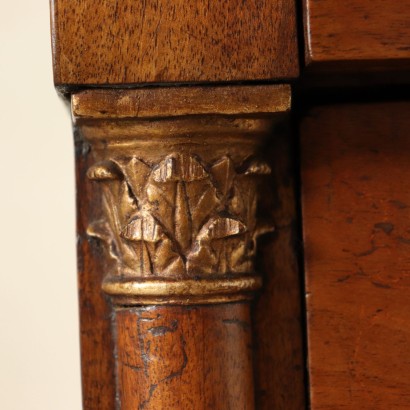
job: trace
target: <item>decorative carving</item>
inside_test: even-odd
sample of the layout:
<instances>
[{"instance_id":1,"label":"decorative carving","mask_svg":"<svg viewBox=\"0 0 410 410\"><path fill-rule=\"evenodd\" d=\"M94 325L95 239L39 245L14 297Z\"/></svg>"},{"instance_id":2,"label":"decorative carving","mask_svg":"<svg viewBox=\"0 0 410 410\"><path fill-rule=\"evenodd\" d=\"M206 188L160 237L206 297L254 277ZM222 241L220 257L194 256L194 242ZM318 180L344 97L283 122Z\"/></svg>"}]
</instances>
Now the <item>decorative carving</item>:
<instances>
[{"instance_id":1,"label":"decorative carving","mask_svg":"<svg viewBox=\"0 0 410 410\"><path fill-rule=\"evenodd\" d=\"M204 162L200 157L190 153L174 152L158 162L136 156L112 158L100 162L88 169L88 178L102 182L104 210L104 217L90 226L88 233L107 242L115 273L111 271L111 277L118 275L124 278L200 279L221 277L232 274L249 274L253 272L253 259L256 247L255 242L258 235L272 229L270 225L259 225L256 218L258 187L264 176L271 172L267 163L252 159L236 165L228 155L210 163Z\"/></svg>"},{"instance_id":2,"label":"decorative carving","mask_svg":"<svg viewBox=\"0 0 410 410\"><path fill-rule=\"evenodd\" d=\"M256 251L256 237L273 229L271 223L261 223L258 206L258 193L270 172L269 165L257 156L268 139L274 135L275 127L290 108L290 88L282 85L257 86L257 94L254 86L154 87L120 90L89 90L75 94L72 99L73 117L79 136L89 143L90 157L96 162L88 171L88 176L93 182L95 201L101 206L93 206L88 216L93 222L88 228L88 234L101 239L106 245L106 257L101 261L103 281L102 288L118 305L187 304L220 303L251 299L254 291L260 288L262 280L255 272L253 259Z\"/></svg>"}]
</instances>

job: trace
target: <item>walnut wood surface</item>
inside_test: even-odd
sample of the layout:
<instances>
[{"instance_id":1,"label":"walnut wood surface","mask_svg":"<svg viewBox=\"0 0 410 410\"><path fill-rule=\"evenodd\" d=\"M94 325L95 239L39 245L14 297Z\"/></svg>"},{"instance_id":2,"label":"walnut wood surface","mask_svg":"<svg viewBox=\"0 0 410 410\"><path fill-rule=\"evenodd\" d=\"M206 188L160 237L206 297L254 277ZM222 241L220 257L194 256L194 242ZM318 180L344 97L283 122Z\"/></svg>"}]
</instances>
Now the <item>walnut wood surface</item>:
<instances>
[{"instance_id":1,"label":"walnut wood surface","mask_svg":"<svg viewBox=\"0 0 410 410\"><path fill-rule=\"evenodd\" d=\"M306 63L313 69L323 71L336 71L340 72L353 71L408 70L410 66L410 0L395 1L375 0L304 0L305 38L305 53Z\"/></svg>"},{"instance_id":2,"label":"walnut wood surface","mask_svg":"<svg viewBox=\"0 0 410 410\"><path fill-rule=\"evenodd\" d=\"M80 309L80 325L81 349L83 410L113 410L115 405L114 343L111 333L111 308L107 298L103 294L101 290L101 284L103 273L103 250L101 245L86 234L86 230L89 224L98 212L98 206L99 194L93 185L89 184L86 175L92 160L89 155L88 144L80 140L76 140L77 226L78 240L77 244L79 301Z\"/></svg>"},{"instance_id":3,"label":"walnut wood surface","mask_svg":"<svg viewBox=\"0 0 410 410\"><path fill-rule=\"evenodd\" d=\"M302 181L303 221L305 246L308 330L308 353L312 410L325 409L407 409L410 402L410 385L408 376L410 372L410 326L409 321L410 295L410 191L408 181L410 142L410 103L362 104L352 104L314 108L302 123Z\"/></svg>"},{"instance_id":4,"label":"walnut wood surface","mask_svg":"<svg viewBox=\"0 0 410 410\"><path fill-rule=\"evenodd\" d=\"M265 193L266 206L275 224L275 231L260 241L261 252L257 255L259 270L264 273L263 287L259 297L254 304L253 312L255 357L255 384L256 406L257 410L301 410L305 408L305 397L303 341L301 318L301 280L297 258L299 244L297 240L297 221L294 174L296 175L295 164L296 158L291 131L286 127L274 131L275 136L270 145L267 156L272 167L272 176L270 188L273 198L269 199L270 195Z\"/></svg>"},{"instance_id":5,"label":"walnut wood surface","mask_svg":"<svg viewBox=\"0 0 410 410\"><path fill-rule=\"evenodd\" d=\"M117 349L119 353L118 366L119 400L121 404L121 410L142 409L147 410L189 409L196 410L249 410L254 408L250 315L248 304L228 304L224 305L187 307L170 306L127 309L117 309L115 315Z\"/></svg>"},{"instance_id":6,"label":"walnut wood surface","mask_svg":"<svg viewBox=\"0 0 410 410\"><path fill-rule=\"evenodd\" d=\"M129 84L142 83L228 81L294 78L298 73L295 13L295 2L287 0L245 0L241 2L234 0L215 2L207 0L180 0L171 2L164 0L145 1L121 0L115 2L106 0L96 3L91 0L51 0L52 42L54 63L54 77L56 86Z\"/></svg>"},{"instance_id":7,"label":"walnut wood surface","mask_svg":"<svg viewBox=\"0 0 410 410\"><path fill-rule=\"evenodd\" d=\"M108 119L181 117L188 115L234 115L271 114L277 112L286 112L290 110L291 96L290 85L285 84L281 85L276 85L240 86L214 86L166 87L139 89L110 89L88 90L74 94L72 98L72 114L78 120L83 118L96 119Z\"/></svg>"}]
</instances>

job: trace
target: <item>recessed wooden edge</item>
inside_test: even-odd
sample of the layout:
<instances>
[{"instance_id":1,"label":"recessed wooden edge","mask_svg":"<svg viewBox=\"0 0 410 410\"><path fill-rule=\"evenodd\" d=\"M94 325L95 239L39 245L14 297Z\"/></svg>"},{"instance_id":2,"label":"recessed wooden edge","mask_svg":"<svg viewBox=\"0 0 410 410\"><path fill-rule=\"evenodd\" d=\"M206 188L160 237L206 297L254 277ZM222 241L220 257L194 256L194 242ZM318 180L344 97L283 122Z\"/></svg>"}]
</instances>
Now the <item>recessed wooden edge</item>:
<instances>
[{"instance_id":1,"label":"recessed wooden edge","mask_svg":"<svg viewBox=\"0 0 410 410\"><path fill-rule=\"evenodd\" d=\"M111 89L87 90L72 95L72 111L74 119L86 118L91 119L112 119L138 118L145 119L163 117L175 117L191 115L239 115L270 114L280 112L289 112L291 103L291 89L289 84L278 85L244 86L196 87L173 87L134 89L129 90Z\"/></svg>"},{"instance_id":2,"label":"recessed wooden edge","mask_svg":"<svg viewBox=\"0 0 410 410\"><path fill-rule=\"evenodd\" d=\"M186 305L199 304L211 304L224 303L245 300L251 300L253 292L259 289L262 285L262 279L257 276L240 276L236 278L209 279L161 280L153 280L141 279L121 281L111 278L104 281L102 288L104 292L111 296L115 304L123 305L178 304Z\"/></svg>"},{"instance_id":3,"label":"recessed wooden edge","mask_svg":"<svg viewBox=\"0 0 410 410\"><path fill-rule=\"evenodd\" d=\"M384 76L387 83L409 82L410 55L407 45L402 43L407 37L406 2L394 2L394 7L381 0L362 0L358 2L354 0L346 0L342 2L335 0L329 0L325 2L318 0L302 0L303 12L304 54L304 77L313 73L321 77L320 85L325 84L329 86L338 85L350 80L355 76L361 76L360 80L366 84L375 80L379 83L383 83ZM338 20L346 16L351 24L341 24ZM399 79L393 79L397 72ZM369 74L371 79L365 78Z\"/></svg>"}]
</instances>

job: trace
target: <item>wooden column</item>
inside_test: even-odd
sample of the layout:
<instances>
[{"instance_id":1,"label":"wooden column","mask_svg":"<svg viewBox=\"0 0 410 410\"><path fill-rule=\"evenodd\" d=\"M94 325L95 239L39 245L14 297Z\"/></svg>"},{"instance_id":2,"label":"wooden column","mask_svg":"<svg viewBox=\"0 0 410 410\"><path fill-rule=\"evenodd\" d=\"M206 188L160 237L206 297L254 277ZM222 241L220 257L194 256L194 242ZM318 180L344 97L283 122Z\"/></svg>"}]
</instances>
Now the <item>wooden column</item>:
<instances>
[{"instance_id":1,"label":"wooden column","mask_svg":"<svg viewBox=\"0 0 410 410\"><path fill-rule=\"evenodd\" d=\"M119 408L124 410L140 408L151 409L254 409L254 396L252 362L252 336L249 303L220 304L188 306L152 306L131 308L117 307L115 314L115 330L118 355L117 374Z\"/></svg>"},{"instance_id":2,"label":"wooden column","mask_svg":"<svg viewBox=\"0 0 410 410\"><path fill-rule=\"evenodd\" d=\"M113 333L116 355L116 395L118 408L173 409L183 408L208 409L253 409L255 401L253 381L252 338L249 301L262 282L254 267L257 237L274 230L273 221L265 219L257 202L262 191L267 189L271 168L263 151L269 138L274 138L274 126L282 121L290 106L290 90L288 86L262 86L186 87L133 90L99 90L76 93L72 99L72 111L79 138L87 149L91 164L80 183L93 190L92 203L81 237L92 243L101 265L101 287L114 304Z\"/></svg>"},{"instance_id":3,"label":"wooden column","mask_svg":"<svg viewBox=\"0 0 410 410\"><path fill-rule=\"evenodd\" d=\"M88 410L136 409L252 409L256 400L258 410L282 408L299 410L303 403L303 366L299 303L299 280L293 236L296 213L287 115L290 108L290 81L299 75L295 3L289 1L229 0L222 2L184 0L171 2L163 0L137 2L133 0L103 1L97 5L91 0L51 0L51 15L54 79L57 90L71 100L76 140L79 271L84 408ZM264 233L261 250L257 257L256 239ZM251 316L251 302L256 294L258 299Z\"/></svg>"}]
</instances>

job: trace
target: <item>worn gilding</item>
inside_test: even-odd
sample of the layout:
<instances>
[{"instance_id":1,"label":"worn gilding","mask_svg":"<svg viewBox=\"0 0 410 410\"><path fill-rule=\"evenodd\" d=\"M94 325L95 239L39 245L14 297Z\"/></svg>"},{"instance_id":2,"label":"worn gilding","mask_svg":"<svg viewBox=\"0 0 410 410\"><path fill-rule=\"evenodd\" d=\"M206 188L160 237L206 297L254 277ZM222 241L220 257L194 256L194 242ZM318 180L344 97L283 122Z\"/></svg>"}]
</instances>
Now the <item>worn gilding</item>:
<instances>
[{"instance_id":1,"label":"worn gilding","mask_svg":"<svg viewBox=\"0 0 410 410\"><path fill-rule=\"evenodd\" d=\"M81 93L75 97L74 116L83 138L90 142L94 164L88 169L87 176L101 194L101 208L88 228L89 236L104 241L106 251L106 267L103 289L116 303L125 305L175 303L180 304L203 303L220 303L250 298L252 293L262 284L255 272L254 262L257 236L273 230L273 223L258 215L259 193L268 187L270 168L261 152L275 122L275 117L268 119L266 110L275 111L269 103L261 104L261 114L253 105L251 118L246 113L246 95L237 103L237 113L216 117L213 109L208 110L213 114L195 113L194 101L187 101L188 109L174 119L155 117L140 118L129 113L126 119L112 115L107 119L97 115L83 116L87 109L81 109ZM115 101L120 101L117 94L111 112L118 112ZM82 117L75 117L76 112L83 112ZM89 101L89 91L84 102Z\"/></svg>"}]
</instances>

